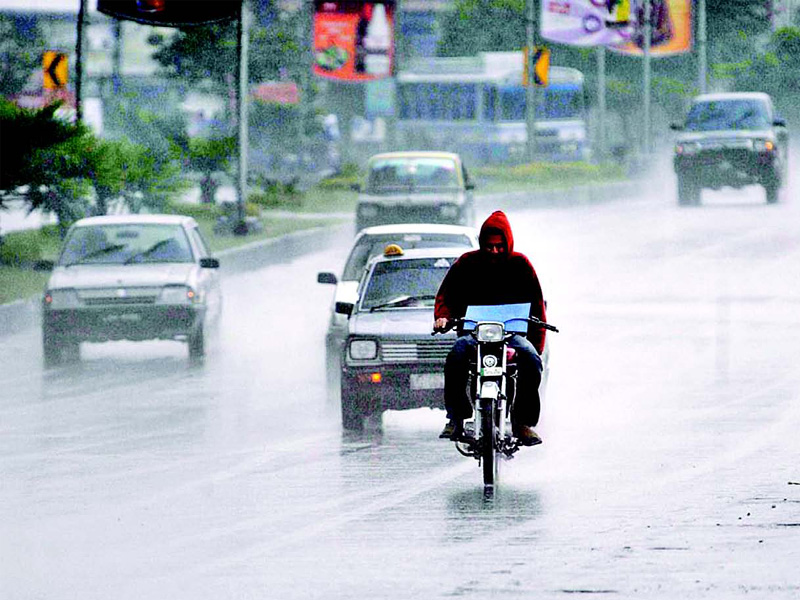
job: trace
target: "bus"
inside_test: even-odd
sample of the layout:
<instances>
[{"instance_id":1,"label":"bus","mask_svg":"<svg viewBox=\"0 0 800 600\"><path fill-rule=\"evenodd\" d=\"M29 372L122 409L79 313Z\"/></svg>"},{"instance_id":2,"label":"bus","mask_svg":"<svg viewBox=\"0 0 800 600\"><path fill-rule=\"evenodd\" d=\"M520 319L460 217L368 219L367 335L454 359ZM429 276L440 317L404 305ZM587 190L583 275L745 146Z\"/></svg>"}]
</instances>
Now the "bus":
<instances>
[{"instance_id":1,"label":"bus","mask_svg":"<svg viewBox=\"0 0 800 600\"><path fill-rule=\"evenodd\" d=\"M396 140L400 148L420 150L433 149L457 152L473 163L524 162L526 154L527 131L526 120L526 89L522 86L523 63L522 52L486 52L474 57L444 57L413 59L397 74L397 103ZM548 86L536 89L536 154L539 159L552 161L585 161L589 156L583 74L575 68L550 66Z\"/></svg>"}]
</instances>

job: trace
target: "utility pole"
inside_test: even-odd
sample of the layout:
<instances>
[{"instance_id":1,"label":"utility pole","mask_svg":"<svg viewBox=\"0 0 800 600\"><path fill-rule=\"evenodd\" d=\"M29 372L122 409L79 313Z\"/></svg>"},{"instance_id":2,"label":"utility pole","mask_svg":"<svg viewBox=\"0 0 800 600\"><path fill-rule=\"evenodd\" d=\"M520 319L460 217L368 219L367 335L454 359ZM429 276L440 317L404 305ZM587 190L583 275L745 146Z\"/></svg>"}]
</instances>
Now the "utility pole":
<instances>
[{"instance_id":1,"label":"utility pole","mask_svg":"<svg viewBox=\"0 0 800 600\"><path fill-rule=\"evenodd\" d=\"M249 53L249 0L242 0L237 30L238 44L238 84L237 105L238 133L238 147L239 153L237 169L238 169L237 204L237 222L234 228L235 235L246 235L248 231L246 220L245 207L247 190L248 160L249 147L248 138L248 113L249 87L249 71L248 67Z\"/></svg>"},{"instance_id":2,"label":"utility pole","mask_svg":"<svg viewBox=\"0 0 800 600\"><path fill-rule=\"evenodd\" d=\"M83 83L84 41L84 27L88 0L80 0L80 5L78 15L76 49L76 83L75 87L76 93L76 122L81 122L83 119L82 109Z\"/></svg>"},{"instance_id":3,"label":"utility pole","mask_svg":"<svg viewBox=\"0 0 800 600\"><path fill-rule=\"evenodd\" d=\"M652 0L645 0L644 4L643 43L643 94L644 98L643 115L644 124L643 139L643 153L646 158L651 153L651 132L650 111L651 89L651 41L652 31L651 18Z\"/></svg>"},{"instance_id":4,"label":"utility pole","mask_svg":"<svg viewBox=\"0 0 800 600\"><path fill-rule=\"evenodd\" d=\"M707 31L706 0L698 0L697 9L697 34L698 56L698 85L699 93L704 94L707 90Z\"/></svg>"},{"instance_id":5,"label":"utility pole","mask_svg":"<svg viewBox=\"0 0 800 600\"><path fill-rule=\"evenodd\" d=\"M599 45L596 50L597 58L598 84L598 110L597 145L597 152L598 156L601 161L605 160L606 152L606 54L606 50L605 46Z\"/></svg>"},{"instance_id":6,"label":"utility pole","mask_svg":"<svg viewBox=\"0 0 800 600\"><path fill-rule=\"evenodd\" d=\"M535 47L536 41L535 0L527 0L527 23L526 28L527 46L528 50L527 55L527 64L528 80L526 90L526 157L528 162L533 162L536 154L536 123L535 108L536 96L534 64Z\"/></svg>"}]
</instances>

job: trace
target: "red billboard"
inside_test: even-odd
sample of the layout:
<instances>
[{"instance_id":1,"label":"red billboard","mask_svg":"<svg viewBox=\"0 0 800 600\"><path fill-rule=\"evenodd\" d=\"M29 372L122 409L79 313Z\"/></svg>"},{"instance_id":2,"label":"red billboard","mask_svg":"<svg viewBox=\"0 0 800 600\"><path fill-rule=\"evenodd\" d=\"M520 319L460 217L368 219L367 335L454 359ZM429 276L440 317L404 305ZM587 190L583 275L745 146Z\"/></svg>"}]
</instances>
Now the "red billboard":
<instances>
[{"instance_id":1,"label":"red billboard","mask_svg":"<svg viewBox=\"0 0 800 600\"><path fill-rule=\"evenodd\" d=\"M314 35L314 56L313 71L318 76L332 79L355 82L375 80L391 76L393 71L395 0L361 1L350 0L336 1L315 0Z\"/></svg>"}]
</instances>

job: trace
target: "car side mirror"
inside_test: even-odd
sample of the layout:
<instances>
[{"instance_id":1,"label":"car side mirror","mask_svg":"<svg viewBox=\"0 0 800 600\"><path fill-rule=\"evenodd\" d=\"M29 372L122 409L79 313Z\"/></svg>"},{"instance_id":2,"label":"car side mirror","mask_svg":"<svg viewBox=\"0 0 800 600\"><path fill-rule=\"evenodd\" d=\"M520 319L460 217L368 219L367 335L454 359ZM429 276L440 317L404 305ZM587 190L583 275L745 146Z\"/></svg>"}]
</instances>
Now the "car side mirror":
<instances>
[{"instance_id":1,"label":"car side mirror","mask_svg":"<svg viewBox=\"0 0 800 600\"><path fill-rule=\"evenodd\" d=\"M786 123L785 119L781 118L776 118L772 121L774 126L782 127L786 127Z\"/></svg>"},{"instance_id":2,"label":"car side mirror","mask_svg":"<svg viewBox=\"0 0 800 600\"><path fill-rule=\"evenodd\" d=\"M678 131L682 131L684 128L682 124L676 123L671 123L669 126L671 130Z\"/></svg>"},{"instance_id":3,"label":"car side mirror","mask_svg":"<svg viewBox=\"0 0 800 600\"><path fill-rule=\"evenodd\" d=\"M207 268L214 269L219 268L220 264L218 258L206 257L205 258L201 258L199 263L202 268Z\"/></svg>"},{"instance_id":4,"label":"car side mirror","mask_svg":"<svg viewBox=\"0 0 800 600\"><path fill-rule=\"evenodd\" d=\"M42 259L44 260L39 260L34 263L33 268L34 271L45 272L52 271L55 265L54 261L48 260Z\"/></svg>"},{"instance_id":5,"label":"car side mirror","mask_svg":"<svg viewBox=\"0 0 800 600\"><path fill-rule=\"evenodd\" d=\"M332 284L334 285L338 283L337 277L334 273L328 272L320 272L317 276L317 282L321 284Z\"/></svg>"},{"instance_id":6,"label":"car side mirror","mask_svg":"<svg viewBox=\"0 0 800 600\"><path fill-rule=\"evenodd\" d=\"M349 302L335 302L335 311L337 314L341 314L349 316L352 314L354 308L354 304Z\"/></svg>"},{"instance_id":7,"label":"car side mirror","mask_svg":"<svg viewBox=\"0 0 800 600\"><path fill-rule=\"evenodd\" d=\"M352 191L360 192L361 190L361 184L357 183L354 183L350 185Z\"/></svg>"},{"instance_id":8,"label":"car side mirror","mask_svg":"<svg viewBox=\"0 0 800 600\"><path fill-rule=\"evenodd\" d=\"M476 186L474 182L467 182L465 185L465 189L468 190L473 190L477 187Z\"/></svg>"}]
</instances>

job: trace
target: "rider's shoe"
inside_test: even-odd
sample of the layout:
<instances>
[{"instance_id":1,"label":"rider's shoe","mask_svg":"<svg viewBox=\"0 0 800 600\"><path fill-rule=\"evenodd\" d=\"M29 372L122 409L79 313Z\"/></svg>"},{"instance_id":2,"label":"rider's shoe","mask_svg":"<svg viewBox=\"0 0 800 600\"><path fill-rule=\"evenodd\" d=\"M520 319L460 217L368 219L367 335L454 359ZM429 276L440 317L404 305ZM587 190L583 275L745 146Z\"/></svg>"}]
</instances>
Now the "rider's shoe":
<instances>
[{"instance_id":1,"label":"rider's shoe","mask_svg":"<svg viewBox=\"0 0 800 600\"><path fill-rule=\"evenodd\" d=\"M541 437L530 426L518 424L512 424L512 432L515 438L524 446L534 446L542 443Z\"/></svg>"},{"instance_id":2,"label":"rider's shoe","mask_svg":"<svg viewBox=\"0 0 800 600\"><path fill-rule=\"evenodd\" d=\"M445 426L438 438L456 440L463 434L463 421L456 419L450 419Z\"/></svg>"}]
</instances>

